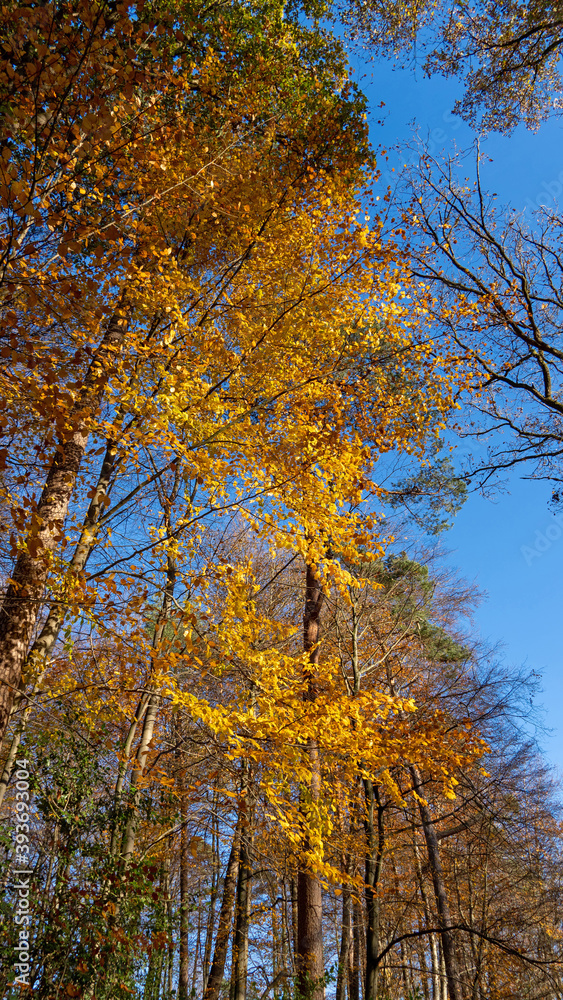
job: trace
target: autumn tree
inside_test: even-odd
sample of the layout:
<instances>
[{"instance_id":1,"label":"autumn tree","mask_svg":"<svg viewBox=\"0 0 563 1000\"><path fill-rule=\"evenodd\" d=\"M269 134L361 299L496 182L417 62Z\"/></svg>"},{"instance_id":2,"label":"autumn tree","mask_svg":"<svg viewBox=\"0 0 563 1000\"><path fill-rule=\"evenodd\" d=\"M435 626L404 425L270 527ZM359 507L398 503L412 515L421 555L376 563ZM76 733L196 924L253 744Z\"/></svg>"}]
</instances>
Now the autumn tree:
<instances>
[{"instance_id":1,"label":"autumn tree","mask_svg":"<svg viewBox=\"0 0 563 1000\"><path fill-rule=\"evenodd\" d=\"M424 73L462 78L464 93L455 103L453 110L482 131L493 129L510 133L521 120L536 130L542 121L559 112L553 98L560 90L561 15L557 4L544 5L532 0L522 5L509 0L499 6L484 2L468 5L462 2L451 5L416 3L402 5L349 0L335 4L336 9L355 38L367 42L376 54L397 57L404 64L422 59Z\"/></svg>"},{"instance_id":2,"label":"autumn tree","mask_svg":"<svg viewBox=\"0 0 563 1000\"><path fill-rule=\"evenodd\" d=\"M164 358L153 356L143 370L146 348L138 354L133 344L169 335L170 312L200 309L195 324L211 320L223 294L244 267L257 238L263 238L271 219L292 205L291 184L301 185L332 159L329 133L325 133L314 167L299 152L315 140L315 115L323 104L323 90L310 115L310 133L295 113L307 98L308 84L300 88L286 79L285 96L272 88L272 68L256 72L254 98L244 82L237 107L232 87L222 103L217 97L230 74L226 28L221 20L202 21L196 39L190 22L183 33L171 12L145 25L141 12L121 11L120 18L83 18L80 10L67 14L54 8L30 7L26 31L12 18L10 43L14 52L5 74L16 63L36 87L7 117L5 163L9 175L4 218L9 247L5 270L4 324L7 331L4 429L11 446L4 450L6 488L22 512L11 543L15 562L3 612L5 647L2 730L19 680L62 524L67 515L92 430L99 429L106 456L97 476L72 569L80 575L90 554L112 477L123 462L118 443L123 433L137 435L148 415L145 405L116 404L111 385L127 386L133 401L145 376L153 380L148 399L159 391L153 379ZM274 194L265 175L250 227L245 229L252 167L261 160L270 167ZM149 60L139 58L151 83L133 72L131 40L143 53L146 39L152 56L159 55L157 77ZM164 217L176 208L179 197L187 227L165 235ZM336 129L343 105L325 93L340 70L338 61L330 67L324 93L333 109ZM228 420L247 419L263 398L258 390ZM179 257L189 285L163 274ZM210 49L207 60L194 60L214 35L221 37L222 51ZM164 147L180 167L181 176L169 174L160 154ZM184 300L176 306L165 301L170 280ZM79 149L74 157L68 147L67 132L74 127ZM31 476L18 474L21 462L28 463L35 493L26 495ZM194 293L203 273L207 273L205 301ZM45 161L43 188L34 175L41 155ZM240 11L230 30L239 39L244 12ZM45 137L36 127L37 113L49 120ZM40 32L54 38L55 53L48 54ZM29 45L30 36L48 63L46 70ZM226 206L233 201L241 225L238 231ZM263 57L250 46L246 54L251 66ZM163 190L177 200L174 207L160 203ZM93 121L101 132L83 137ZM284 182L278 172L283 162L289 171ZM143 299L149 286L156 294L149 303ZM193 184L191 208L183 198ZM100 71L93 74L89 60L97 60ZM210 202L223 199L219 215ZM277 50L280 59L284 48L283 31ZM115 75L119 65L128 82ZM133 337L134 315L140 340Z\"/></svg>"},{"instance_id":3,"label":"autumn tree","mask_svg":"<svg viewBox=\"0 0 563 1000\"><path fill-rule=\"evenodd\" d=\"M479 172L474 186L459 187L456 163L438 164L423 155L417 175L410 176L411 190L420 239L413 255L413 271L424 286L434 289L431 308L437 323L456 343L460 352L471 356L475 369L473 393L467 399L475 415L471 426L463 425L464 433L472 430L483 444L482 454L468 471L483 485L513 468L559 483L561 478L561 415L560 392L562 351L559 317L561 309L559 220L546 216L530 225L514 214L507 217L482 188Z\"/></svg>"}]
</instances>

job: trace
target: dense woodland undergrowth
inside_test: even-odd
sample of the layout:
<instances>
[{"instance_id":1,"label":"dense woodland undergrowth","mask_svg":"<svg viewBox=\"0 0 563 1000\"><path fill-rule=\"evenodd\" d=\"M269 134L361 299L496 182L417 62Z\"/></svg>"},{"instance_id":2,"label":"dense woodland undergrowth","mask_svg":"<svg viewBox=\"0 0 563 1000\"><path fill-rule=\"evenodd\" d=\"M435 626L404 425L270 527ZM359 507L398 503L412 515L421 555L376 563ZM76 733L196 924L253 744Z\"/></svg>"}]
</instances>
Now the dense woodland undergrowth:
<instances>
[{"instance_id":1,"label":"dense woodland undergrowth","mask_svg":"<svg viewBox=\"0 0 563 1000\"><path fill-rule=\"evenodd\" d=\"M311 1000L555 1000L563 995L561 817L556 789L538 748L530 709L536 679L507 669L471 635L470 614L477 595L429 559L396 551L393 518L437 533L460 507L467 487L441 449L441 435L472 404L476 429L511 431L472 474L478 482L521 460L559 480L561 325L560 221L553 213L532 230L492 209L480 187L459 187L454 170L425 157L394 205L378 178L377 157L369 145L364 98L350 83L342 44L316 18L341 18L353 37L387 53L404 50L422 27L430 70L465 74L460 114L499 129L542 121L557 68L559 29L556 9L460 6L456 18L431 5L212 2L7 2L0 8L1 206L0 278L2 607L0 613L1 995L94 1000L264 1000L267 996Z\"/></svg>"}]
</instances>

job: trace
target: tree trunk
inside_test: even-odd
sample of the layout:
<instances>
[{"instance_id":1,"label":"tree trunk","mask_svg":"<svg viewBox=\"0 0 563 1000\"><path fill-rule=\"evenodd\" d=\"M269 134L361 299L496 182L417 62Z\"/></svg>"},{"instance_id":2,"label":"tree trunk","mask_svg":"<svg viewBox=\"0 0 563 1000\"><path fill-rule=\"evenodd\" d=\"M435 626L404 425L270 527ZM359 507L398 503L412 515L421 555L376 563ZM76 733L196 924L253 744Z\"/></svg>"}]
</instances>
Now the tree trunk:
<instances>
[{"instance_id":1,"label":"tree trunk","mask_svg":"<svg viewBox=\"0 0 563 1000\"><path fill-rule=\"evenodd\" d=\"M416 841L414 817L413 813L413 849L415 864L415 869L422 899L426 926L431 927L433 923L427 896L420 860L418 848ZM440 969L439 956L435 933L428 934L431 959L432 1000L441 1000Z\"/></svg>"},{"instance_id":2,"label":"tree trunk","mask_svg":"<svg viewBox=\"0 0 563 1000\"><path fill-rule=\"evenodd\" d=\"M232 1000L246 1000L248 966L249 930L251 899L252 833L252 817L249 792L250 775L245 768L241 798L241 836L240 859L237 883L235 914L235 929L233 939Z\"/></svg>"},{"instance_id":3,"label":"tree trunk","mask_svg":"<svg viewBox=\"0 0 563 1000\"><path fill-rule=\"evenodd\" d=\"M436 834L428 806L423 802L419 800L418 805L425 837L433 883L440 928L440 934L449 996L449 1000L462 1000L461 983L455 951L455 944L449 905L440 857L439 843ZM422 799L423 793L421 776L416 766L412 765L410 769L415 791Z\"/></svg>"},{"instance_id":4,"label":"tree trunk","mask_svg":"<svg viewBox=\"0 0 563 1000\"><path fill-rule=\"evenodd\" d=\"M298 932L297 937L297 987L300 997L310 1000L324 1000L324 972L322 926L322 886L317 874L312 870L309 856L312 846L307 832L304 832L297 881ZM320 615L324 597L321 586L311 567L306 565L306 591L303 621L304 627L304 650L308 655L307 679L309 684L303 699L313 701L317 698L317 673L319 654ZM309 793L313 802L318 801L321 789L320 761L317 741L311 737L307 742L306 753L311 774ZM305 829L308 820L305 816Z\"/></svg>"},{"instance_id":5,"label":"tree trunk","mask_svg":"<svg viewBox=\"0 0 563 1000\"><path fill-rule=\"evenodd\" d=\"M188 894L189 884L188 876L189 872L188 853L187 816L184 775L182 770L181 775L181 794L180 803L181 815L180 850L180 916L179 939L179 965L178 1000L188 1000L189 992L189 898ZM182 753L178 747L177 752L178 756Z\"/></svg>"},{"instance_id":6,"label":"tree trunk","mask_svg":"<svg viewBox=\"0 0 563 1000\"><path fill-rule=\"evenodd\" d=\"M351 943L348 955L348 986L349 1000L360 1000L360 975L361 961L360 944L361 936L359 904L357 900L353 900L351 909L352 923L352 928Z\"/></svg>"},{"instance_id":7,"label":"tree trunk","mask_svg":"<svg viewBox=\"0 0 563 1000\"><path fill-rule=\"evenodd\" d=\"M226 871L213 958L206 988L202 1000L217 1000L222 983L230 933L238 877L242 820L242 810L240 810L238 818Z\"/></svg>"},{"instance_id":8,"label":"tree trunk","mask_svg":"<svg viewBox=\"0 0 563 1000\"><path fill-rule=\"evenodd\" d=\"M20 684L20 689L12 704L12 709L22 701L27 701L13 737L0 781L0 807L3 801L19 746L33 707L33 700L39 691L46 669L48 659L52 653L65 617L66 609L62 603L50 610L45 623L27 658ZM76 576L83 571L95 541L95 529L100 513L104 508L103 499L106 495L114 468L117 451L114 441L109 440L94 496L91 501L83 526L80 538L68 567ZM31 695L24 693L23 685L30 672L35 675Z\"/></svg>"},{"instance_id":9,"label":"tree trunk","mask_svg":"<svg viewBox=\"0 0 563 1000\"><path fill-rule=\"evenodd\" d=\"M112 824L112 831L109 852L112 857L118 854L120 832L121 810L123 791L131 750L138 726L145 714L150 700L150 692L145 692L139 701L133 718L129 726L128 732L121 753L121 759L119 763L118 772L114 793Z\"/></svg>"},{"instance_id":10,"label":"tree trunk","mask_svg":"<svg viewBox=\"0 0 563 1000\"><path fill-rule=\"evenodd\" d=\"M219 849L218 793L216 787L213 792L212 809L212 845L213 861L210 896L207 914L207 924L202 963L202 993L205 993L209 976L214 928L215 924L215 908L219 887L221 867L221 861Z\"/></svg>"},{"instance_id":11,"label":"tree trunk","mask_svg":"<svg viewBox=\"0 0 563 1000\"><path fill-rule=\"evenodd\" d=\"M292 924L292 936L293 964L295 973L297 969L298 943L298 916L297 893L297 879L292 877L290 881L291 906Z\"/></svg>"},{"instance_id":12,"label":"tree trunk","mask_svg":"<svg viewBox=\"0 0 563 1000\"><path fill-rule=\"evenodd\" d=\"M128 863L133 853L138 822L138 809L141 791L139 784L143 776L154 732L160 702L160 698L154 692L150 694L146 711L140 743L136 755L135 769L131 775L130 784L131 797L128 807L128 815L122 839L120 854L125 863Z\"/></svg>"},{"instance_id":13,"label":"tree trunk","mask_svg":"<svg viewBox=\"0 0 563 1000\"><path fill-rule=\"evenodd\" d=\"M379 902L377 895L378 884L381 873L385 843L385 833L383 821L383 807L380 800L378 788L368 779L364 779L364 787L366 803L366 818L365 825L367 850L366 855L365 871L366 933L365 1000L376 1000L378 988L378 968L380 941L379 919L380 921ZM377 804L377 833L375 829L375 808Z\"/></svg>"},{"instance_id":14,"label":"tree trunk","mask_svg":"<svg viewBox=\"0 0 563 1000\"><path fill-rule=\"evenodd\" d=\"M14 698L21 684L23 667L43 597L52 554L61 539L64 523L80 466L89 438L88 420L95 414L101 403L115 354L119 351L125 336L127 323L122 309L115 312L108 325L106 333L87 372L80 394L69 416L71 427L67 438L60 441L51 465L37 508L32 517L32 525L17 558L0 612L0 741L4 738Z\"/></svg>"},{"instance_id":15,"label":"tree trunk","mask_svg":"<svg viewBox=\"0 0 563 1000\"><path fill-rule=\"evenodd\" d=\"M335 1000L345 1000L346 986L346 981L351 943L351 917L352 911L350 890L347 886L343 886L342 893L342 914L341 935L338 966Z\"/></svg>"},{"instance_id":16,"label":"tree trunk","mask_svg":"<svg viewBox=\"0 0 563 1000\"><path fill-rule=\"evenodd\" d=\"M136 756L136 765L130 780L130 800L128 806L128 814L121 844L121 856L125 863L128 863L133 852L138 822L138 807L140 799L140 792L139 783L143 776L149 753L150 745L153 737L160 701L160 697L154 692L149 692L141 737ZM167 557L167 580L163 596L161 609L156 623L153 644L153 649L158 649L163 638L165 629L170 616L176 580L176 568L173 556L169 553Z\"/></svg>"}]
</instances>

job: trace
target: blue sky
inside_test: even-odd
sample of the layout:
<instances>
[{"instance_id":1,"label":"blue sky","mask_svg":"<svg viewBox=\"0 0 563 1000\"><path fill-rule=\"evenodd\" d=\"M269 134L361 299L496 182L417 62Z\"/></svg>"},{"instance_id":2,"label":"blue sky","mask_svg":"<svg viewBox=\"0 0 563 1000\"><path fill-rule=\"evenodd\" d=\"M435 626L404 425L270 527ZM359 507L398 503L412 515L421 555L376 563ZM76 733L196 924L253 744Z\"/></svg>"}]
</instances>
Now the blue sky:
<instances>
[{"instance_id":1,"label":"blue sky","mask_svg":"<svg viewBox=\"0 0 563 1000\"><path fill-rule=\"evenodd\" d=\"M563 777L563 661L560 623L563 619L563 516L559 520L547 506L552 492L549 483L525 480L514 474L506 483L506 489L488 500L473 492L457 517L454 527L442 537L446 561L484 592L484 599L474 618L475 626L492 645L500 645L506 664L540 673L542 691L536 702L543 707L545 724L553 732L542 740L547 755ZM389 164L380 163L384 180L393 181L406 157L390 147L410 142L413 122L423 138L430 141L434 155L468 149L476 138L471 129L450 113L460 89L458 82L424 78L421 71L393 69L391 64L379 61L369 65L351 53L357 83L369 99L372 142L389 150ZM563 191L563 137L561 121L549 121L535 134L520 126L510 137L491 134L480 146L492 161L482 168L483 187L498 194L499 202L525 213L531 222L533 208L540 204L555 208Z\"/></svg>"}]
</instances>

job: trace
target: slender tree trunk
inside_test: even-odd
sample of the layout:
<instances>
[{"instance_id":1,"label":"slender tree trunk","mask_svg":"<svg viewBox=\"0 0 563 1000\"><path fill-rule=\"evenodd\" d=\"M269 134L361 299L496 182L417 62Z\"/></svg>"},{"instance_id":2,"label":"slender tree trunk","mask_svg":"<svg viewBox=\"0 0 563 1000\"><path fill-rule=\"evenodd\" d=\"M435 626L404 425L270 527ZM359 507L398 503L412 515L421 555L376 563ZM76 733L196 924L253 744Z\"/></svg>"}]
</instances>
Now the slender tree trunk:
<instances>
[{"instance_id":1,"label":"slender tree trunk","mask_svg":"<svg viewBox=\"0 0 563 1000\"><path fill-rule=\"evenodd\" d=\"M123 860L127 865L133 852L138 822L138 808L140 800L140 789L139 784L143 776L148 757L160 704L160 697L154 692L149 692L147 699L147 705L144 718L142 733L136 756L136 765L130 780L130 798L126 823L123 834L120 853ZM169 553L167 559L167 579L164 591L161 609L156 624L152 648L157 649L162 641L172 608L172 603L176 580L176 568L173 556ZM167 508L169 517L170 507Z\"/></svg>"},{"instance_id":2,"label":"slender tree trunk","mask_svg":"<svg viewBox=\"0 0 563 1000\"><path fill-rule=\"evenodd\" d=\"M352 926L351 943L348 955L348 988L349 1000L360 1000L360 986L361 952L360 948L361 934L359 904L357 900L353 900L351 908Z\"/></svg>"},{"instance_id":3,"label":"slender tree trunk","mask_svg":"<svg viewBox=\"0 0 563 1000\"><path fill-rule=\"evenodd\" d=\"M216 787L213 793L212 818L212 835L213 865L210 896L205 940L202 965L202 993L205 993L209 976L215 919L215 908L219 887L221 864L219 849L218 816L218 795Z\"/></svg>"},{"instance_id":4,"label":"slender tree trunk","mask_svg":"<svg viewBox=\"0 0 563 1000\"><path fill-rule=\"evenodd\" d=\"M432 979L433 993L432 991L433 1000L441 1000L441 974L439 948L435 934L429 935L430 939L431 960L432 966Z\"/></svg>"},{"instance_id":5,"label":"slender tree trunk","mask_svg":"<svg viewBox=\"0 0 563 1000\"><path fill-rule=\"evenodd\" d=\"M109 854L113 857L118 853L121 817L120 813L123 794L123 788L127 772L131 750L138 726L144 716L150 700L150 692L145 692L139 701L133 718L129 726L128 732L122 749L114 795L112 829Z\"/></svg>"},{"instance_id":6,"label":"slender tree trunk","mask_svg":"<svg viewBox=\"0 0 563 1000\"><path fill-rule=\"evenodd\" d=\"M235 927L233 943L232 1000L246 1000L248 966L249 928L251 902L252 856L252 814L250 800L250 775L247 770L243 779L243 790L241 794L241 836L240 859L238 874L235 911Z\"/></svg>"},{"instance_id":7,"label":"slender tree trunk","mask_svg":"<svg viewBox=\"0 0 563 1000\"><path fill-rule=\"evenodd\" d=\"M435 934L428 934L431 960L432 1000L441 1000L440 971L439 954ZM432 926L432 919L422 872L418 847L416 841L414 818L413 819L413 849L416 873L423 905L425 922L427 927Z\"/></svg>"},{"instance_id":8,"label":"slender tree trunk","mask_svg":"<svg viewBox=\"0 0 563 1000\"><path fill-rule=\"evenodd\" d=\"M213 958L206 988L202 1000L217 1000L222 984L232 920L238 876L240 853L242 818L241 810L238 817L225 876L222 900L220 911Z\"/></svg>"},{"instance_id":9,"label":"slender tree trunk","mask_svg":"<svg viewBox=\"0 0 563 1000\"><path fill-rule=\"evenodd\" d=\"M187 815L184 788L184 780L182 775L181 808L181 817L182 823L180 837L180 923L179 932L179 975L178 1000L188 1000L189 990L189 899L188 890L189 886L188 877L189 872L188 859L188 852Z\"/></svg>"},{"instance_id":10,"label":"slender tree trunk","mask_svg":"<svg viewBox=\"0 0 563 1000\"><path fill-rule=\"evenodd\" d=\"M442 950L446 973L449 1000L462 1000L461 981L457 964L454 938L447 894L441 861L438 841L428 806L419 799L418 805L427 847L439 921ZM415 791L423 799L423 791L421 776L416 766L412 765L410 769Z\"/></svg>"},{"instance_id":11,"label":"slender tree trunk","mask_svg":"<svg viewBox=\"0 0 563 1000\"><path fill-rule=\"evenodd\" d=\"M401 966L401 973L403 981L404 993L405 998L411 996L409 969L409 962L406 950L406 942L401 940L400 944Z\"/></svg>"},{"instance_id":12,"label":"slender tree trunk","mask_svg":"<svg viewBox=\"0 0 563 1000\"><path fill-rule=\"evenodd\" d=\"M282 906L281 935L281 946L282 968L288 976L291 971L293 966L291 945L290 940L290 925L288 907L288 887L285 875L282 880L282 895L283 899Z\"/></svg>"},{"instance_id":13,"label":"slender tree trunk","mask_svg":"<svg viewBox=\"0 0 563 1000\"><path fill-rule=\"evenodd\" d=\"M122 838L120 854L125 863L128 863L133 853L138 823L138 809L141 792L140 783L143 776L150 749L150 744L152 740L160 703L160 699L153 691L149 698L145 716L141 738L136 756L135 768L130 778L130 792L131 796L128 808L128 816Z\"/></svg>"},{"instance_id":14,"label":"slender tree trunk","mask_svg":"<svg viewBox=\"0 0 563 1000\"><path fill-rule=\"evenodd\" d=\"M293 960L294 972L297 968L298 952L298 916L297 893L297 879L292 877L290 881L291 906L292 924L292 934Z\"/></svg>"},{"instance_id":15,"label":"slender tree trunk","mask_svg":"<svg viewBox=\"0 0 563 1000\"><path fill-rule=\"evenodd\" d=\"M298 933L297 938L297 986L300 996L309 1000L321 1000L324 996L324 972L322 926L322 885L310 864L309 853L312 848L308 834L304 833L297 880ZM317 696L317 673L319 658L320 617L323 601L323 594L321 586L311 567L306 565L306 589L304 615L304 651L308 653L309 661L307 672L308 686L304 699L314 701ZM309 738L306 751L311 776L309 792L313 803L319 800L321 788L321 778L318 746L315 738Z\"/></svg>"},{"instance_id":16,"label":"slender tree trunk","mask_svg":"<svg viewBox=\"0 0 563 1000\"><path fill-rule=\"evenodd\" d=\"M421 977L422 989L424 1000L430 1000L429 979L425 948L425 938L423 933L425 928L422 919L419 918L419 931L423 932L417 941L418 959L421 972Z\"/></svg>"},{"instance_id":17,"label":"slender tree trunk","mask_svg":"<svg viewBox=\"0 0 563 1000\"><path fill-rule=\"evenodd\" d=\"M166 905L167 917L168 947L167 975L166 980L166 994L167 1000L172 1000L173 996L174 949L174 919L172 895L169 874L168 877L168 885ZM168 837L168 849L169 867L171 862L173 847L173 836Z\"/></svg>"},{"instance_id":18,"label":"slender tree trunk","mask_svg":"<svg viewBox=\"0 0 563 1000\"><path fill-rule=\"evenodd\" d=\"M201 879L198 883L198 905L197 928L196 938L193 961L192 972L192 983L191 990L194 995L196 994L197 978L197 967L200 951L202 916L202 886Z\"/></svg>"},{"instance_id":19,"label":"slender tree trunk","mask_svg":"<svg viewBox=\"0 0 563 1000\"><path fill-rule=\"evenodd\" d=\"M346 986L351 943L351 918L352 914L351 895L350 889L344 885L342 891L342 917L341 932L335 1000L345 1000Z\"/></svg>"},{"instance_id":20,"label":"slender tree trunk","mask_svg":"<svg viewBox=\"0 0 563 1000\"><path fill-rule=\"evenodd\" d=\"M449 1000L448 993L448 983L446 966L443 947L440 950L440 971L441 993L441 1000Z\"/></svg>"},{"instance_id":21,"label":"slender tree trunk","mask_svg":"<svg viewBox=\"0 0 563 1000\"><path fill-rule=\"evenodd\" d=\"M3 740L14 698L21 684L23 668L32 634L42 602L52 554L59 543L79 469L89 438L88 419L95 414L101 403L116 354L120 349L125 337L127 323L123 308L116 311L109 322L105 336L93 359L76 402L69 416L70 429L66 438L60 441L52 462L30 529L16 560L0 612L0 740Z\"/></svg>"},{"instance_id":22,"label":"slender tree trunk","mask_svg":"<svg viewBox=\"0 0 563 1000\"><path fill-rule=\"evenodd\" d=\"M364 787L366 803L366 818L365 825L367 850L366 855L365 873L366 931L365 999L366 1000L376 1000L378 989L378 968L380 944L380 922L379 901L377 896L378 886L382 868L385 843L385 834L383 816L383 807L380 800L378 788L368 779L364 779ZM375 827L375 815L377 807L377 831Z\"/></svg>"}]
</instances>

